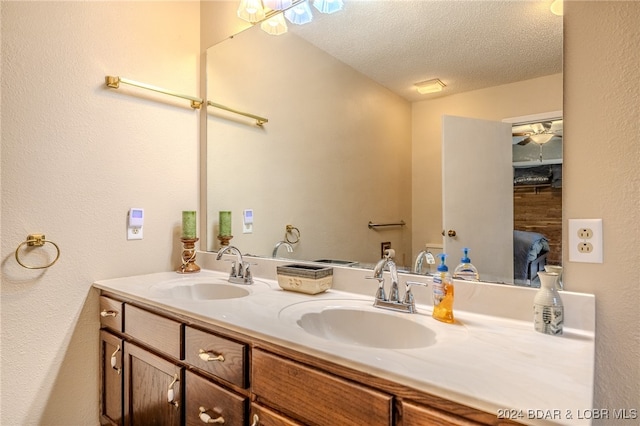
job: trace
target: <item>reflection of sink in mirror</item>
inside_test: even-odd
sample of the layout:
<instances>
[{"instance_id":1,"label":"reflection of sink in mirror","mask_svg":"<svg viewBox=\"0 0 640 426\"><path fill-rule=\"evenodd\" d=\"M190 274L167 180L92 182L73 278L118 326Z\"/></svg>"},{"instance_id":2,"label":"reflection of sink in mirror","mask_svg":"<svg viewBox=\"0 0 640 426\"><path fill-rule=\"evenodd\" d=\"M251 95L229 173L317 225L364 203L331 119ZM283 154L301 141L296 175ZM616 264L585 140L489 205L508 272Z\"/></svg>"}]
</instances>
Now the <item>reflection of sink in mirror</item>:
<instances>
[{"instance_id":1,"label":"reflection of sink in mirror","mask_svg":"<svg viewBox=\"0 0 640 426\"><path fill-rule=\"evenodd\" d=\"M250 285L232 284L225 279L221 278L203 277L193 278L181 278L167 281L155 284L150 289L155 297L198 301L215 300L232 299L245 297L251 295L253 290L257 287L263 287L267 284L262 283Z\"/></svg>"},{"instance_id":2,"label":"reflection of sink in mirror","mask_svg":"<svg viewBox=\"0 0 640 426\"><path fill-rule=\"evenodd\" d=\"M299 326L309 333L319 337L338 342L370 347L396 349L409 349L430 346L436 341L434 332L425 326L400 316L392 315L382 311L372 311L355 308L348 308L339 307L325 309L320 312L314 312L303 314L297 322Z\"/></svg>"}]
</instances>

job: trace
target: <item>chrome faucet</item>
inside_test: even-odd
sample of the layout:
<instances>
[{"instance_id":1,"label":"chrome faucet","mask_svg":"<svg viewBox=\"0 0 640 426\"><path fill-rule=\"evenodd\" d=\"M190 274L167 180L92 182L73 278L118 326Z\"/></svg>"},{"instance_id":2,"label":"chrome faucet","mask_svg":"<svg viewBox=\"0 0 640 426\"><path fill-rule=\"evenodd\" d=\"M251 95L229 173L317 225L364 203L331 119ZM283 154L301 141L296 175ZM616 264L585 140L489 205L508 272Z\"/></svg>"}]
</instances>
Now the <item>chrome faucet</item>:
<instances>
[{"instance_id":1,"label":"chrome faucet","mask_svg":"<svg viewBox=\"0 0 640 426\"><path fill-rule=\"evenodd\" d=\"M393 260L395 253L393 249L385 250L385 256L375 265L373 275L374 276L366 278L377 280L379 285L374 300L374 307L409 313L416 313L414 298L410 288L415 285L427 286L427 284L418 282L408 281L405 285L405 292L402 300L400 302L398 284L398 276L396 264ZM386 267L390 271L391 283L388 299L385 293L383 272Z\"/></svg>"},{"instance_id":2,"label":"chrome faucet","mask_svg":"<svg viewBox=\"0 0 640 426\"><path fill-rule=\"evenodd\" d=\"M430 251L425 249L420 251L417 256L414 265L414 273L422 274L422 269L424 261L426 260L428 264L435 264L435 259Z\"/></svg>"},{"instance_id":3,"label":"chrome faucet","mask_svg":"<svg viewBox=\"0 0 640 426\"><path fill-rule=\"evenodd\" d=\"M288 253L292 253L293 251L293 246L289 243L285 241L280 241L275 244L272 254L272 258L276 258L278 250L279 250L280 246L284 245L286 248Z\"/></svg>"},{"instance_id":4,"label":"chrome faucet","mask_svg":"<svg viewBox=\"0 0 640 426\"><path fill-rule=\"evenodd\" d=\"M225 252L233 252L236 256L235 262L233 261L230 275L228 281L237 284L253 284L253 280L250 268L250 264L244 261L243 260L240 250L233 246L227 246L219 251L215 260L220 260Z\"/></svg>"}]
</instances>

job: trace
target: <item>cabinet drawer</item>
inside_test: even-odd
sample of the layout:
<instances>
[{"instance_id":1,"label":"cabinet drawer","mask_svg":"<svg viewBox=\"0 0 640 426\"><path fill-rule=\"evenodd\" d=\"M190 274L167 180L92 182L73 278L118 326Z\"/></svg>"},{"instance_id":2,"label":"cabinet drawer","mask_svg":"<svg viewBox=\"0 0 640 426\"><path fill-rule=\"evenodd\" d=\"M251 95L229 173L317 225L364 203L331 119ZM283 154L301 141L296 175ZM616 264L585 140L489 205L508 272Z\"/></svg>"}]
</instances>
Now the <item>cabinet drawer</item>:
<instances>
[{"instance_id":1,"label":"cabinet drawer","mask_svg":"<svg viewBox=\"0 0 640 426\"><path fill-rule=\"evenodd\" d=\"M403 401L402 404L402 421L400 424L403 426L420 426L424 425L443 426L481 426L482 424L469 420L441 411L432 408Z\"/></svg>"},{"instance_id":2,"label":"cabinet drawer","mask_svg":"<svg viewBox=\"0 0 640 426\"><path fill-rule=\"evenodd\" d=\"M293 361L282 358L255 348L252 354L252 390L259 401L310 425L392 425L392 396L351 382Z\"/></svg>"},{"instance_id":3,"label":"cabinet drawer","mask_svg":"<svg viewBox=\"0 0 640 426\"><path fill-rule=\"evenodd\" d=\"M101 327L109 328L115 331L122 332L123 320L123 303L119 301L103 296L100 296L100 321Z\"/></svg>"},{"instance_id":4,"label":"cabinet drawer","mask_svg":"<svg viewBox=\"0 0 640 426\"><path fill-rule=\"evenodd\" d=\"M207 419L218 420L209 422L231 425L242 425L247 424L246 417L248 402L247 398L236 394L221 387L205 379L188 370L185 375L185 380L186 398L184 412L185 410L186 425L201 425L207 423Z\"/></svg>"},{"instance_id":5,"label":"cabinet drawer","mask_svg":"<svg viewBox=\"0 0 640 426\"><path fill-rule=\"evenodd\" d=\"M248 367L247 356L248 352L247 345L235 342L225 338L187 326L185 330L185 361L197 368L221 378L235 385L246 388L248 383Z\"/></svg>"},{"instance_id":6,"label":"cabinet drawer","mask_svg":"<svg viewBox=\"0 0 640 426\"><path fill-rule=\"evenodd\" d=\"M182 324L178 322L125 303L125 323L124 328L126 333L132 337L176 359L182 359Z\"/></svg>"},{"instance_id":7,"label":"cabinet drawer","mask_svg":"<svg viewBox=\"0 0 640 426\"><path fill-rule=\"evenodd\" d=\"M304 426L304 425L286 417L272 410L254 403L252 402L250 414L251 426Z\"/></svg>"}]
</instances>

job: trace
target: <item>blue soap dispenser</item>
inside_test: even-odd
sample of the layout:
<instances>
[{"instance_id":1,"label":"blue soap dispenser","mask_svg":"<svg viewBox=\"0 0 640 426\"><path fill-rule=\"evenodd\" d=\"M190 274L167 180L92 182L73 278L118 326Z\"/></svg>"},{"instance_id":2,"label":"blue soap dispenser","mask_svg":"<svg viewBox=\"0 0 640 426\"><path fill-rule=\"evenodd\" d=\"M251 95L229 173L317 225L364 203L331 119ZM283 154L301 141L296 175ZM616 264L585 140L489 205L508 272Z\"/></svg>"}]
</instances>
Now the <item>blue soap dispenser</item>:
<instances>
[{"instance_id":1,"label":"blue soap dispenser","mask_svg":"<svg viewBox=\"0 0 640 426\"><path fill-rule=\"evenodd\" d=\"M453 309L454 295L454 287L452 279L445 261L447 254L441 253L437 255L440 259L440 264L434 277L432 286L433 290L433 311L432 316L433 318L446 323L454 323Z\"/></svg>"}]
</instances>

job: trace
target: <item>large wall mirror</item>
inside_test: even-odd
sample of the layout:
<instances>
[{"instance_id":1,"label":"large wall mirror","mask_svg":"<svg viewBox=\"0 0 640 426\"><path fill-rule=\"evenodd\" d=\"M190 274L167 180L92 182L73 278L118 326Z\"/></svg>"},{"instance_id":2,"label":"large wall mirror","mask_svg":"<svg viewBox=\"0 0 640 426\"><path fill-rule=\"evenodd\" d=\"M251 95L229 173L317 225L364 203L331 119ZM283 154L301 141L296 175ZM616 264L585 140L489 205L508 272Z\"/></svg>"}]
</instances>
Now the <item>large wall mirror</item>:
<instances>
[{"instance_id":1,"label":"large wall mirror","mask_svg":"<svg viewBox=\"0 0 640 426\"><path fill-rule=\"evenodd\" d=\"M313 22L299 27L290 23L288 32L278 36L268 35L256 25L207 49L207 101L269 120L258 126L255 119L209 105L207 113L206 226L201 233L202 247L211 252L220 249L219 211L232 211L231 244L250 255L331 262L368 268L379 259L384 248L390 246L396 251L396 263L412 271L417 254L427 246L448 250L450 269L458 263L461 253L447 247L453 242L467 244L465 238L472 233L480 239L468 243L482 280L514 283L513 251L497 259L492 244L504 245L495 235L512 234L519 221L514 201L523 190L529 203L535 204L551 185L532 185L526 189L514 189L513 151L526 150L530 163L538 162L539 145L524 140L535 133L553 132L554 142L562 139L562 118L542 114L562 110L562 18L549 12L550 1L499 2L493 1L345 1L344 10L330 15L315 13ZM508 201L496 201L491 187L483 197L462 193L456 221L467 221L474 213L496 208L510 217L463 232L464 225L450 222L443 212L454 190L443 190L443 184L478 181L467 162L480 164L484 174L496 174L496 167L490 165L495 158L507 159L502 187L509 191ZM475 129L457 133L464 125L455 121L460 118L479 124L497 123L501 154L493 154ZM438 78L447 85L441 93L419 95L413 83ZM447 136L472 145L453 155L453 165L447 163ZM496 262L512 267L503 275L489 263ZM510 123L512 117L531 117L529 123ZM455 237L441 234L454 226L459 231ZM252 224L244 224L247 210L252 213ZM526 230L545 231L525 223ZM562 164L561 154L551 163ZM548 166L546 157L538 166Z\"/></svg>"}]
</instances>

